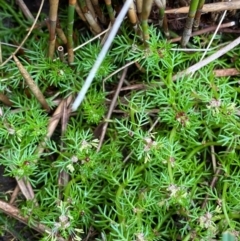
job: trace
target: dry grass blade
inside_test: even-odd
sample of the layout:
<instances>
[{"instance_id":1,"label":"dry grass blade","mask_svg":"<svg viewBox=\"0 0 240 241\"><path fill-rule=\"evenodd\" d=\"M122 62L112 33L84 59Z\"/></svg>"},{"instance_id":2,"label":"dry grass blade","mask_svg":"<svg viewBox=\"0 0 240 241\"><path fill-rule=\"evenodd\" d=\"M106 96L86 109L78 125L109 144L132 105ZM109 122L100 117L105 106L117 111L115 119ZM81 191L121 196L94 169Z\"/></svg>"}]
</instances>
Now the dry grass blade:
<instances>
[{"instance_id":1,"label":"dry grass blade","mask_svg":"<svg viewBox=\"0 0 240 241\"><path fill-rule=\"evenodd\" d=\"M240 1L235 1L231 2L220 2L208 4L204 4L201 12L204 13L211 12L215 12L227 10L231 10L240 9ZM170 14L187 13L188 13L189 9L189 7L181 7L183 8L174 9L170 9L165 11L165 13Z\"/></svg>"},{"instance_id":2,"label":"dry grass blade","mask_svg":"<svg viewBox=\"0 0 240 241\"><path fill-rule=\"evenodd\" d=\"M20 62L17 58L16 56L13 56L15 62L17 66L23 77L27 83L27 84L31 90L34 95L46 111L49 112L50 110L50 108L47 102L46 101L44 96L39 88L33 80L27 71Z\"/></svg>"}]
</instances>

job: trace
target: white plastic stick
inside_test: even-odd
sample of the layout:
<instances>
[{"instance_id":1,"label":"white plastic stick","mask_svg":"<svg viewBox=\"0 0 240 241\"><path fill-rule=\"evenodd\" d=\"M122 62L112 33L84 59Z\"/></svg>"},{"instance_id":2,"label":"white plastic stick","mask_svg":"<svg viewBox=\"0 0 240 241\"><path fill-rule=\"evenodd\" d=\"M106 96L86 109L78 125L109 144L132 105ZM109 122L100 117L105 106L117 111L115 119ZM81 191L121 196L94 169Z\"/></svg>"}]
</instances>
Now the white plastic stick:
<instances>
[{"instance_id":1,"label":"white plastic stick","mask_svg":"<svg viewBox=\"0 0 240 241\"><path fill-rule=\"evenodd\" d=\"M130 5L132 2L132 0L126 0L120 12L113 25L109 35L101 51L98 56L96 61L91 70L83 86L74 102L72 106L72 111L76 111L76 110L82 102L95 76L109 49L120 26L128 10Z\"/></svg>"}]
</instances>

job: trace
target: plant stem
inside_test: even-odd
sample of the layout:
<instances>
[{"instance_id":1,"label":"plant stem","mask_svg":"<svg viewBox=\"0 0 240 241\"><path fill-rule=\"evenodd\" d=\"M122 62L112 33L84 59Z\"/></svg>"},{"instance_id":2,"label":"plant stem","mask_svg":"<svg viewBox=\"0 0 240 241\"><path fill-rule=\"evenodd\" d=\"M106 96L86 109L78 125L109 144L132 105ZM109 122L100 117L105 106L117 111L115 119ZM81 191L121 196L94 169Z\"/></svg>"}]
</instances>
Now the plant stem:
<instances>
[{"instance_id":1,"label":"plant stem","mask_svg":"<svg viewBox=\"0 0 240 241\"><path fill-rule=\"evenodd\" d=\"M189 9L188 15L182 37L181 44L184 48L185 47L189 41L191 35L193 23L194 19L197 9L199 1L200 0L191 0L190 6Z\"/></svg>"},{"instance_id":2,"label":"plant stem","mask_svg":"<svg viewBox=\"0 0 240 241\"><path fill-rule=\"evenodd\" d=\"M68 62L70 66L74 61L73 43L73 30L74 16L76 0L69 0L68 13L68 19L67 32L67 36L68 58Z\"/></svg>"},{"instance_id":3,"label":"plant stem","mask_svg":"<svg viewBox=\"0 0 240 241\"><path fill-rule=\"evenodd\" d=\"M148 19L152 6L153 0L144 0L142 4L142 5L141 22L143 34L143 40L145 44L145 46L149 46L148 45L147 41L149 40L148 21L147 23Z\"/></svg>"},{"instance_id":4,"label":"plant stem","mask_svg":"<svg viewBox=\"0 0 240 241\"><path fill-rule=\"evenodd\" d=\"M49 31L49 44L48 57L51 59L53 59L55 48L56 34L55 36L56 30L57 19L58 13L57 15L58 9L59 0L49 0L50 4L49 13L49 20L50 24Z\"/></svg>"},{"instance_id":5,"label":"plant stem","mask_svg":"<svg viewBox=\"0 0 240 241\"><path fill-rule=\"evenodd\" d=\"M108 12L111 23L114 24L115 19L114 14L114 9L113 11L111 0L105 0L106 7Z\"/></svg>"}]
</instances>

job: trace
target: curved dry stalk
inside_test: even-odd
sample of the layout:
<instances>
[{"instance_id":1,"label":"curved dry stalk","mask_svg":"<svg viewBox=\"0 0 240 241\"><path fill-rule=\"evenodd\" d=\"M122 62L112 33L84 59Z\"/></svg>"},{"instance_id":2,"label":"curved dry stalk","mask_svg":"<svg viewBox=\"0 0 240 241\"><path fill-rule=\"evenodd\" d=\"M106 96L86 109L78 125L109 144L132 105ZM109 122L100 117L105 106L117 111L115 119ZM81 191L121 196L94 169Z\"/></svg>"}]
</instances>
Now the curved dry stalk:
<instances>
[{"instance_id":1,"label":"curved dry stalk","mask_svg":"<svg viewBox=\"0 0 240 241\"><path fill-rule=\"evenodd\" d=\"M12 55L8 56L10 57L2 63L0 64L0 68L1 67L7 63L22 47L26 41L33 30L36 24L41 12L44 2L44 0L42 0L36 17L35 20L32 25L27 34L21 43L17 48Z\"/></svg>"},{"instance_id":2,"label":"curved dry stalk","mask_svg":"<svg viewBox=\"0 0 240 241\"><path fill-rule=\"evenodd\" d=\"M24 217L21 215L21 211L17 208L5 202L0 200L0 210L6 214L23 223L27 225L29 224L29 217ZM32 225L30 227L32 228L38 232L42 234L51 233L53 231L44 225L43 224L34 222L33 224L31 221ZM57 236L54 236L55 240L60 241L67 241L61 237Z\"/></svg>"},{"instance_id":3,"label":"curved dry stalk","mask_svg":"<svg viewBox=\"0 0 240 241\"><path fill-rule=\"evenodd\" d=\"M188 44L192 31L193 22L194 20L198 5L199 1L200 0L191 0L190 6L189 9L188 16L186 20L185 26L182 37L181 42L181 46L184 47Z\"/></svg>"},{"instance_id":4,"label":"curved dry stalk","mask_svg":"<svg viewBox=\"0 0 240 241\"><path fill-rule=\"evenodd\" d=\"M231 10L240 9L240 1L230 1L226 2L218 2L214 3L204 4L201 12L204 13L211 12L215 12L227 10ZM174 9L170 9L165 11L165 13L170 14L187 13L188 13L189 9L189 7L181 7L183 8Z\"/></svg>"},{"instance_id":5,"label":"curved dry stalk","mask_svg":"<svg viewBox=\"0 0 240 241\"><path fill-rule=\"evenodd\" d=\"M48 112L50 111L50 108L47 102L46 101L44 96L39 88L33 80L27 71L24 67L20 62L16 56L13 56L15 62L18 68L26 82L28 86L31 90L34 95L40 103L44 109Z\"/></svg>"},{"instance_id":6,"label":"curved dry stalk","mask_svg":"<svg viewBox=\"0 0 240 241\"><path fill-rule=\"evenodd\" d=\"M56 32L57 19L58 13L57 15L58 9L59 0L49 0L50 4L49 13L49 21L50 25L49 30L49 44L48 57L51 59L53 59L54 54L55 50Z\"/></svg>"}]
</instances>

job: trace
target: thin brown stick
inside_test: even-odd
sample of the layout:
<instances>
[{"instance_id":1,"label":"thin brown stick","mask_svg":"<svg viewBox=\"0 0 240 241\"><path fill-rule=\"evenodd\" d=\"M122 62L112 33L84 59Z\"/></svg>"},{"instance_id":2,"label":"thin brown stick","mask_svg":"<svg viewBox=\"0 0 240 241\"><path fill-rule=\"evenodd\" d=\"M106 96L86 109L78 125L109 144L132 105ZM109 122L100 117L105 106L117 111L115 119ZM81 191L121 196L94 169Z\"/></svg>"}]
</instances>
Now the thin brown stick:
<instances>
[{"instance_id":1,"label":"thin brown stick","mask_svg":"<svg viewBox=\"0 0 240 241\"><path fill-rule=\"evenodd\" d=\"M236 68L230 68L226 69L219 69L213 70L214 75L217 77L221 77L232 76L239 75L240 73Z\"/></svg>"},{"instance_id":2,"label":"thin brown stick","mask_svg":"<svg viewBox=\"0 0 240 241\"><path fill-rule=\"evenodd\" d=\"M109 122L108 122L111 117L112 113L116 103L118 95L119 95L120 91L121 88L125 78L128 68L129 67L126 67L123 72L119 82L114 96L110 105L108 113L105 119L105 122L102 128L102 132L101 135L97 149L97 153L99 151L103 143L103 142L106 132L108 125Z\"/></svg>"},{"instance_id":3,"label":"thin brown stick","mask_svg":"<svg viewBox=\"0 0 240 241\"><path fill-rule=\"evenodd\" d=\"M44 96L39 88L33 80L30 75L20 62L16 56L13 56L15 62L18 68L26 82L28 86L31 90L34 95L40 103L44 109L48 112L50 111L50 108L47 102L46 101Z\"/></svg>"},{"instance_id":4,"label":"thin brown stick","mask_svg":"<svg viewBox=\"0 0 240 241\"><path fill-rule=\"evenodd\" d=\"M147 88L147 85L141 84L133 84L135 85L126 86L121 88L120 91L132 90L143 89ZM112 94L116 91L109 91L108 94Z\"/></svg>"},{"instance_id":5,"label":"thin brown stick","mask_svg":"<svg viewBox=\"0 0 240 241\"><path fill-rule=\"evenodd\" d=\"M69 106L71 102L71 98L70 100L69 98L64 100L62 116L61 131L61 136L63 137L65 133L67 127L68 119L69 121L70 112L68 110L68 106ZM69 174L65 171L64 170L60 172L58 179L58 183L59 187L65 187L67 184L69 180ZM62 141L61 146L61 148L62 150L64 146L64 142Z\"/></svg>"},{"instance_id":6,"label":"thin brown stick","mask_svg":"<svg viewBox=\"0 0 240 241\"><path fill-rule=\"evenodd\" d=\"M240 9L240 1L234 1L230 2L221 2L206 4L204 4L201 12L203 13L210 12L215 12L227 10L231 10ZM165 10L165 13L167 14L171 14L188 13L189 11L189 7L181 7L183 8L173 9Z\"/></svg>"}]
</instances>

